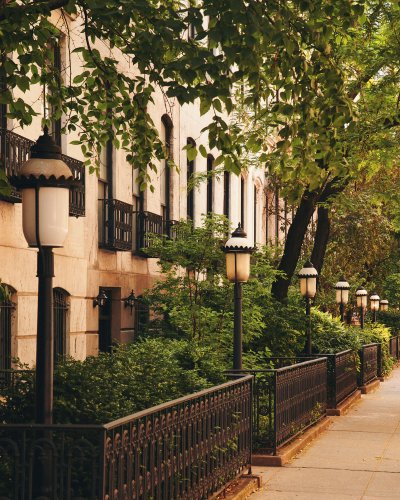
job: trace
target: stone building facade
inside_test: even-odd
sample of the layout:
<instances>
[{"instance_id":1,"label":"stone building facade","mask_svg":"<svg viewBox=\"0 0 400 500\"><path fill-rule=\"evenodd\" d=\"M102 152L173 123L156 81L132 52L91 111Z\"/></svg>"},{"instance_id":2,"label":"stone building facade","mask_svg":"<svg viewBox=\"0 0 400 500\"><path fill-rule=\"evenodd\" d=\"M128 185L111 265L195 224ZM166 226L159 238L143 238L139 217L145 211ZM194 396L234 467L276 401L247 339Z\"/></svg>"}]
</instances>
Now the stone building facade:
<instances>
[{"instance_id":1,"label":"stone building facade","mask_svg":"<svg viewBox=\"0 0 400 500\"><path fill-rule=\"evenodd\" d=\"M191 192L187 191L187 178L192 174L212 169L212 159L219 155L217 151L210 151L207 159L200 156L190 163L183 148L189 142L208 147L205 135L200 132L210 117L201 116L196 104L181 107L173 101L167 109L161 92L156 92L150 114L178 169L168 170L162 161L152 180L155 190L140 193L135 182L135 172L127 162L123 152L110 147L105 152L99 176L84 171L80 149L70 142L77 138L73 134L60 135L60 123L54 123L52 134L60 143L67 162L81 181L81 188L71 196L69 231L64 248L55 249L54 306L56 352L81 359L108 349L112 341L128 342L134 339L138 323L138 311L126 306L124 299L133 291L137 297L159 277L156 260L144 257L138 250L146 242L146 232L169 232L175 221L190 217L200 226L202 215L210 211L227 215L235 228L240 220L251 239L260 245L281 240L285 234L281 218L283 207L278 193L269 190L264 177L264 169L253 169L238 176L226 173L205 182ZM28 247L22 232L22 209L19 193L15 193L0 200L0 278L11 290L11 301L0 303L0 369L10 367L15 357L31 366L35 362L37 306L36 250ZM1 164L8 174L15 173L28 156L29 146L41 134L41 119L45 109L42 88L30 90L29 100L38 114L30 127L22 129L7 118L4 106L0 107L0 152ZM58 56L65 78L76 75L81 63L77 54L68 55L71 64L66 65L67 35L80 38L79 20L68 19L69 29L58 26L63 37ZM95 306L93 302L102 290L108 296L104 306ZM136 71L125 62L121 58L121 66L127 73ZM54 12L53 21L57 27L61 18Z\"/></svg>"}]
</instances>

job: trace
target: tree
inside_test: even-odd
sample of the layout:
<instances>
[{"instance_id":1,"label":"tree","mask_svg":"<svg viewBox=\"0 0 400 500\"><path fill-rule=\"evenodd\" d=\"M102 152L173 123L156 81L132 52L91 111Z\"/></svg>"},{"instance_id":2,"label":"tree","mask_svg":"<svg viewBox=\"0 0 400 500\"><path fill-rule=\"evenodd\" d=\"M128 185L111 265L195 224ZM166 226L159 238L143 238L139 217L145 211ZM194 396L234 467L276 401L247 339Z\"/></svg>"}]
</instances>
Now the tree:
<instances>
[{"instance_id":1,"label":"tree","mask_svg":"<svg viewBox=\"0 0 400 500\"><path fill-rule=\"evenodd\" d=\"M138 176L141 189L150 181L149 169L157 169L153 158L165 155L147 109L156 87L160 88L167 100L175 98L182 104L199 100L201 113L212 112L212 122L206 127L210 148L218 148L222 153L214 165L223 164L225 169L238 173L241 168L240 153L243 148L251 150L261 146L260 138L249 137L235 124L230 124L225 113L230 114L234 107L232 92L235 85L245 86L247 94L246 101L260 113L262 103L272 103L262 110L270 128L278 127L283 142L280 147L282 151L302 140L305 134L283 122L281 117L299 113L305 117L311 117L310 126L313 133L329 125L333 138L335 130L349 120L350 106L343 92L343 79L335 64L329 45L333 35L343 37L363 13L363 0L352 2L345 0L294 0L290 2L265 2L258 0L206 0L183 2L176 0L52 0L13 0L2 2L0 9L1 103L8 105L8 115L22 125L29 124L35 112L23 96L13 95L16 88L26 94L36 85L45 85L54 117L67 116L66 130L79 130L79 143L88 163L93 167L101 149L109 140L126 151L128 161L140 171ZM51 46L57 42L61 31L68 33L69 25L68 15L81 20L82 38L73 50L82 59L82 70L72 79L62 79L55 66ZM135 76L125 74L119 70L118 61L121 57L132 61L140 72ZM317 149L316 141L308 140L301 152L307 168ZM104 56L98 48L101 43L110 48L110 54ZM189 26L194 26L196 33L194 37L187 36ZM313 115L316 101L319 112Z\"/></svg>"},{"instance_id":2,"label":"tree","mask_svg":"<svg viewBox=\"0 0 400 500\"><path fill-rule=\"evenodd\" d=\"M273 284L273 294L280 301L286 300L289 286L297 264L312 215L318 209L318 220L312 257L314 265L321 271L330 231L330 208L350 183L375 174L382 168L391 168L399 158L397 127L399 123L398 105L399 85L399 56L397 44L393 43L393 34L399 31L399 2L381 2L372 0L355 6L361 14L346 32L334 24L325 30L326 34L322 51L310 50L308 62L314 66L314 72L310 79L310 91L307 95L286 92L284 79L281 88L277 88L275 101L264 100L264 108L257 110L244 102L246 131L258 161L266 161L269 174L280 182L282 193L290 203L297 204L297 210L288 232L283 254L278 268L284 275ZM275 132L276 142L272 145L266 138ZM277 116L272 120L269 111L271 105ZM259 155L261 148L267 151ZM335 90L330 84L335 81Z\"/></svg>"}]
</instances>

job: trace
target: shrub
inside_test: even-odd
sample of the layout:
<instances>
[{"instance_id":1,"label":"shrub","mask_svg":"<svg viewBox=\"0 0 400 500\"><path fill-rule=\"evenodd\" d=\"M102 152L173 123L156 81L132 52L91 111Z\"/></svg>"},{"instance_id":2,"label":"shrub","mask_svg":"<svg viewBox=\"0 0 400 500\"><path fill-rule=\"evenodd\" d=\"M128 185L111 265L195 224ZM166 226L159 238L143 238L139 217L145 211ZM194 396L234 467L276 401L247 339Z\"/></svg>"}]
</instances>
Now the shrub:
<instances>
[{"instance_id":1,"label":"shrub","mask_svg":"<svg viewBox=\"0 0 400 500\"><path fill-rule=\"evenodd\" d=\"M102 353L97 357L88 357L83 362L69 358L56 365L54 380L54 421L58 423L104 423L205 388L211 385L198 369L183 365L191 348L185 341L158 339L146 339L133 344L116 346L112 354ZM13 388L3 393L3 401L0 405L0 421L9 422L25 422L34 420L34 399L33 376L27 373L22 375ZM222 381L222 374L213 371L214 380Z\"/></svg>"}]
</instances>

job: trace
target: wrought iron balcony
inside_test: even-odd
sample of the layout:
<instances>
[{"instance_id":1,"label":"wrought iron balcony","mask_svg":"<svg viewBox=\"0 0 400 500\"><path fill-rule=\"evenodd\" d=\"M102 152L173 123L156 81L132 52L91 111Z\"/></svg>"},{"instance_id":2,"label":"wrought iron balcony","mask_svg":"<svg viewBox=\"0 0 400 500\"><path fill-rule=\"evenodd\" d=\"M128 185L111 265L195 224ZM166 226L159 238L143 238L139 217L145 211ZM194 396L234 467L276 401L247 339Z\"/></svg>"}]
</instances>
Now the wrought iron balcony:
<instances>
[{"instance_id":1,"label":"wrought iron balcony","mask_svg":"<svg viewBox=\"0 0 400 500\"><path fill-rule=\"evenodd\" d=\"M30 149L34 142L24 137L0 127L0 166L5 172L7 176L18 175L23 163L29 158L30 153ZM85 215L85 168L83 162L62 154L63 161L68 165L72 172L75 180L79 181L78 185L70 189L70 205L69 216L81 217ZM13 188L9 196L0 195L0 199L14 203L21 203L21 194L17 189Z\"/></svg>"},{"instance_id":2,"label":"wrought iron balcony","mask_svg":"<svg viewBox=\"0 0 400 500\"><path fill-rule=\"evenodd\" d=\"M175 241L178 237L177 227L178 221L174 220L170 220L168 221L164 220L162 216L148 211L139 211L133 213L133 241L132 250L137 253L151 246L151 239L152 235L165 236Z\"/></svg>"},{"instance_id":3,"label":"wrought iron balcony","mask_svg":"<svg viewBox=\"0 0 400 500\"><path fill-rule=\"evenodd\" d=\"M110 250L130 251L132 248L132 220L133 206L124 202L114 199L98 199L99 207L99 215L98 219L99 229L99 247Z\"/></svg>"}]
</instances>

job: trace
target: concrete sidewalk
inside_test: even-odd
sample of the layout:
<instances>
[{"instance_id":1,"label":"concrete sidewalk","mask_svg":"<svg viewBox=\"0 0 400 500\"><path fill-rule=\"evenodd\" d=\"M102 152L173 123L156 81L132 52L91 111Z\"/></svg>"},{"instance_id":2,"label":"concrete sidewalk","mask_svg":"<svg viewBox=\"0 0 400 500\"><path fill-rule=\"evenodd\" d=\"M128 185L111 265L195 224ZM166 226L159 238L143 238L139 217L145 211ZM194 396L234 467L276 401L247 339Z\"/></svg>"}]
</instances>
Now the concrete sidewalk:
<instances>
[{"instance_id":1,"label":"concrete sidewalk","mask_svg":"<svg viewBox=\"0 0 400 500\"><path fill-rule=\"evenodd\" d=\"M288 465L280 468L254 467L253 472L262 476L263 488L249 497L250 500L269 499L301 499L370 500L381 498L400 500L400 369L396 368L388 380L382 383L376 392L365 396L344 416L334 417L334 422L327 431L314 441Z\"/></svg>"}]
</instances>

